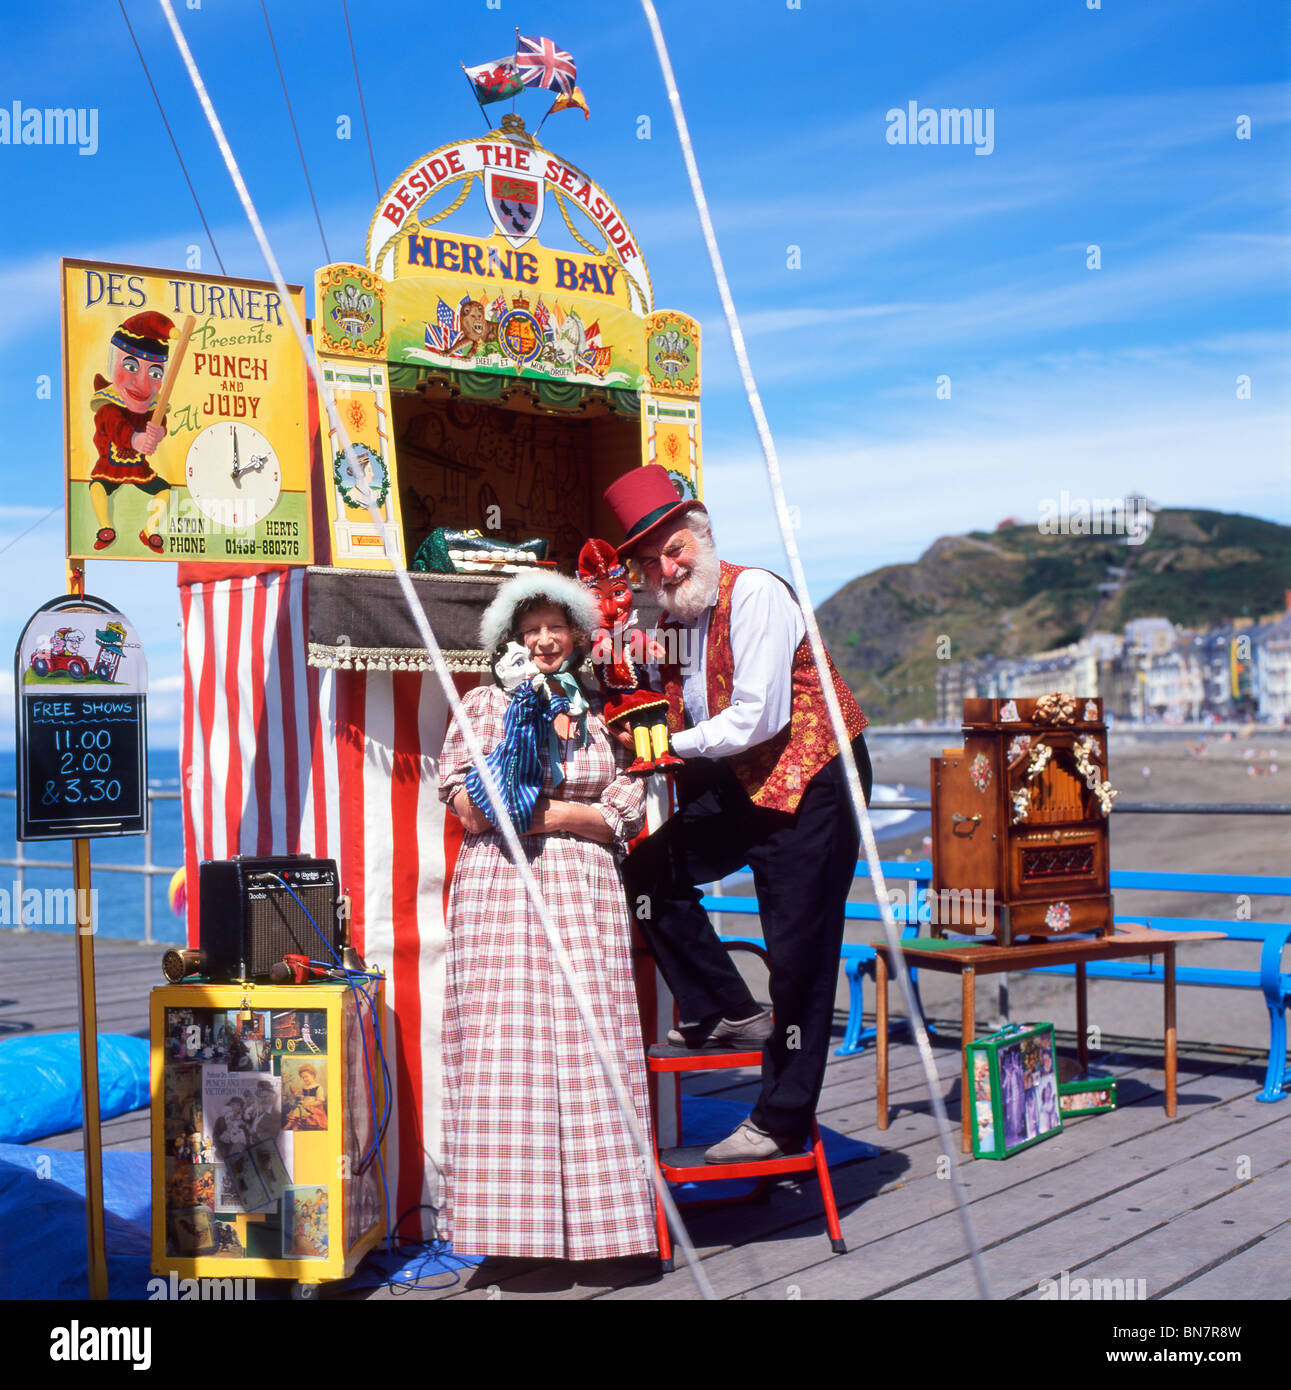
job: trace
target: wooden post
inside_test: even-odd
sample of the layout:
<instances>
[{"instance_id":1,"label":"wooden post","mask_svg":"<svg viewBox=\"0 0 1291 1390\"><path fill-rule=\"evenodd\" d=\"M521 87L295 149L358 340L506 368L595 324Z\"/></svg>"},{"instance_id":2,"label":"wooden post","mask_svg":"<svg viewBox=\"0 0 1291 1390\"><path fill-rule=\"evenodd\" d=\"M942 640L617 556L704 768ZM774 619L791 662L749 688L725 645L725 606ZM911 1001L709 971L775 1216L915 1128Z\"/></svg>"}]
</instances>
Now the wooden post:
<instances>
[{"instance_id":1,"label":"wooden post","mask_svg":"<svg viewBox=\"0 0 1291 1390\"><path fill-rule=\"evenodd\" d=\"M1088 1072L1089 1062L1088 1052L1087 991L1087 975L1085 962L1079 960L1075 965L1076 995L1076 1013L1077 1053L1078 1063L1082 1076Z\"/></svg>"},{"instance_id":2,"label":"wooden post","mask_svg":"<svg viewBox=\"0 0 1291 1390\"><path fill-rule=\"evenodd\" d=\"M97 1044L97 1017L93 939L95 924L92 917L90 840L80 838L73 840L73 857L78 985L78 1023L80 1036L82 1097L89 1296L96 1301L108 1299L108 1275L106 1261ZM81 562L68 561L67 592L78 595L84 594L84 574Z\"/></svg>"},{"instance_id":3,"label":"wooden post","mask_svg":"<svg viewBox=\"0 0 1291 1390\"><path fill-rule=\"evenodd\" d=\"M961 1151L966 1154L972 1154L972 1142L973 1107L971 1101L971 1081L969 1073L967 1047L975 1038L975 970L967 965L962 972L961 1076Z\"/></svg>"},{"instance_id":4,"label":"wooden post","mask_svg":"<svg viewBox=\"0 0 1291 1390\"><path fill-rule=\"evenodd\" d=\"M876 1056L877 1078L877 1125L880 1130L887 1130L889 1122L888 1101L888 969L885 956L881 950L876 955Z\"/></svg>"},{"instance_id":5,"label":"wooden post","mask_svg":"<svg viewBox=\"0 0 1291 1390\"><path fill-rule=\"evenodd\" d=\"M1164 946L1164 1016L1165 1046L1165 1105L1167 1118L1176 1118L1176 1007L1175 944L1170 943Z\"/></svg>"}]
</instances>

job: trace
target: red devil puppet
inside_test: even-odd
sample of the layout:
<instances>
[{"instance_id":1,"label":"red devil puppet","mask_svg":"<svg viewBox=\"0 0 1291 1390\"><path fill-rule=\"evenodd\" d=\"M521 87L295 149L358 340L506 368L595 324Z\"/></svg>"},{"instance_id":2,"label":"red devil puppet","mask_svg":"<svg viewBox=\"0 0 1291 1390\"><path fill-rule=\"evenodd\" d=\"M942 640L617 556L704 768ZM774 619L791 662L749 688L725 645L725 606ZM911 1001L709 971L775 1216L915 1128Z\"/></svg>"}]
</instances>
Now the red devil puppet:
<instances>
[{"instance_id":1,"label":"red devil puppet","mask_svg":"<svg viewBox=\"0 0 1291 1390\"><path fill-rule=\"evenodd\" d=\"M667 751L667 699L644 684L644 665L663 656L663 649L634 624L633 594L624 565L619 561L614 547L604 540L590 539L584 544L578 558L577 578L595 594L604 624L592 634L592 660L604 697L604 718L608 725L625 722L632 730L637 758L626 771L642 776L680 766L683 761Z\"/></svg>"}]
</instances>

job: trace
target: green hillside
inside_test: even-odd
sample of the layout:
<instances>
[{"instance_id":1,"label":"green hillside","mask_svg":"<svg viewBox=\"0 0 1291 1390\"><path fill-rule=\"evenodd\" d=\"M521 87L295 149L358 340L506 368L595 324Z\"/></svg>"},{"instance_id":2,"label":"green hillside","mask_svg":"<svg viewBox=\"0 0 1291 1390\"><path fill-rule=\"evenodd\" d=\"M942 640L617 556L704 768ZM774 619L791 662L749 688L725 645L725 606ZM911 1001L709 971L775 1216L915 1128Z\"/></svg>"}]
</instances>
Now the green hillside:
<instances>
[{"instance_id":1,"label":"green hillside","mask_svg":"<svg viewBox=\"0 0 1291 1390\"><path fill-rule=\"evenodd\" d=\"M1007 525L994 532L940 538L913 564L889 566L851 581L819 607L822 631L840 670L874 721L935 717L935 672L942 661L991 656L1019 657L1065 645L1094 630L1118 631L1132 618L1156 616L1199 628L1233 617L1258 617L1281 611L1291 582L1291 528L1248 516L1196 510L1160 511L1146 543L1130 547L1116 536L1045 535L1034 526ZM1098 590L1113 566L1127 569L1119 592L1104 597Z\"/></svg>"}]
</instances>

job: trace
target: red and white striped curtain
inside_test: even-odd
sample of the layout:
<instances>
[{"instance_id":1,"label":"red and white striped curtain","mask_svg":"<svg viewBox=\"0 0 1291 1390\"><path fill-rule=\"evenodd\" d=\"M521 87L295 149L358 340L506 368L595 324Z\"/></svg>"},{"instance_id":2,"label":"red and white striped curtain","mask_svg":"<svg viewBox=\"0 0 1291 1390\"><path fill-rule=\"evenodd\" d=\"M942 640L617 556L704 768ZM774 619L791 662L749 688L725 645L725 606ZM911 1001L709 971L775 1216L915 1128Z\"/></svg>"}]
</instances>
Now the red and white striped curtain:
<instances>
[{"instance_id":1,"label":"red and white striped curtain","mask_svg":"<svg viewBox=\"0 0 1291 1390\"><path fill-rule=\"evenodd\" d=\"M387 972L384 1043L396 1102L386 1146L392 1217L438 1201L436 1175L441 1146L441 1038L447 889L460 840L460 828L438 800L439 755L451 715L434 673L321 670L307 666L307 577L302 569L187 581L196 570L181 572L184 661L183 749L185 864L189 886L189 941L196 943L198 930L197 873L200 860L301 851L337 861L344 891L352 899L352 940L367 961ZM479 681L471 675L455 677L462 692ZM416 1233L419 1221L409 1216L400 1233ZM429 1234L429 1212L423 1211L420 1229Z\"/></svg>"}]
</instances>

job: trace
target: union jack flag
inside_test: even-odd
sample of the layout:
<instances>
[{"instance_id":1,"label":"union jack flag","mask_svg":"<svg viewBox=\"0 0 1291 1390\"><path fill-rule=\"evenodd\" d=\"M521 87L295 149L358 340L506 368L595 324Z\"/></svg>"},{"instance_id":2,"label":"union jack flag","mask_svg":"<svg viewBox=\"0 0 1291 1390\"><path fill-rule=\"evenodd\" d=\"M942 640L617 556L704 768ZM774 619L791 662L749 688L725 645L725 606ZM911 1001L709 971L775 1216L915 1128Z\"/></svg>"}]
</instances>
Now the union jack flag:
<instances>
[{"instance_id":1,"label":"union jack flag","mask_svg":"<svg viewBox=\"0 0 1291 1390\"><path fill-rule=\"evenodd\" d=\"M489 307L489 311L495 321L500 319L507 311L508 306L504 295L500 293Z\"/></svg>"},{"instance_id":2,"label":"union jack flag","mask_svg":"<svg viewBox=\"0 0 1291 1390\"><path fill-rule=\"evenodd\" d=\"M534 315L545 337L550 338L551 334L550 325L550 316L546 305L540 297L534 310Z\"/></svg>"},{"instance_id":3,"label":"union jack flag","mask_svg":"<svg viewBox=\"0 0 1291 1390\"><path fill-rule=\"evenodd\" d=\"M516 61L522 81L528 87L541 87L568 94L574 88L576 77L576 66L570 54L558 48L550 38L517 36Z\"/></svg>"}]
</instances>

